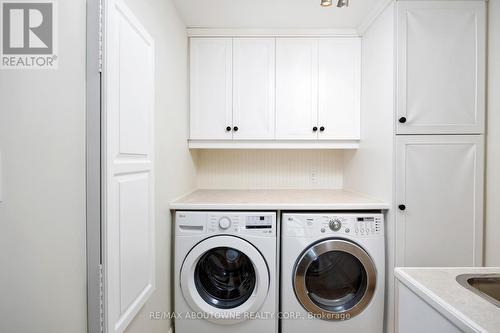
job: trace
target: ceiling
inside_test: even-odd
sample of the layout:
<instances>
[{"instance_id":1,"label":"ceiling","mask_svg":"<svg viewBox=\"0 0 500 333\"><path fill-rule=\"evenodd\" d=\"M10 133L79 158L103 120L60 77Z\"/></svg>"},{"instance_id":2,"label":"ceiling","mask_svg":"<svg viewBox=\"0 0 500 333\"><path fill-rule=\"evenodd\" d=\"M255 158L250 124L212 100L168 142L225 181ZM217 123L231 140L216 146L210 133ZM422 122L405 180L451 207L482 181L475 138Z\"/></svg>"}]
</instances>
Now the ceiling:
<instances>
[{"instance_id":1,"label":"ceiling","mask_svg":"<svg viewBox=\"0 0 500 333\"><path fill-rule=\"evenodd\" d=\"M188 28L312 28L349 29L358 27L371 11L381 0L350 0L350 7L337 8L335 0L333 6L322 8L319 0L174 0L178 9Z\"/></svg>"}]
</instances>

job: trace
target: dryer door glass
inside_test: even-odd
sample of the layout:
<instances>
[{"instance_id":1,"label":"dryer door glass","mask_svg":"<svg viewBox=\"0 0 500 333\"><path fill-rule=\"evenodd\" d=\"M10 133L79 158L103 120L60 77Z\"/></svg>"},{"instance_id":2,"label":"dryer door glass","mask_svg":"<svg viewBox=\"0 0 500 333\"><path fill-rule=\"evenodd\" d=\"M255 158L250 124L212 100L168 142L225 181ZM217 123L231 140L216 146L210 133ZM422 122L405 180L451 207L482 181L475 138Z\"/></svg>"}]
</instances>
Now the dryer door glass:
<instances>
[{"instance_id":1,"label":"dryer door glass","mask_svg":"<svg viewBox=\"0 0 500 333\"><path fill-rule=\"evenodd\" d=\"M225 247L220 247L209 250L203 254L197 263L194 276L195 280L195 285L199 294L208 304L221 309L228 309L237 307L247 301L252 294L256 284L256 276L253 263L249 257L242 252L233 248Z\"/></svg>"},{"instance_id":2,"label":"dryer door glass","mask_svg":"<svg viewBox=\"0 0 500 333\"><path fill-rule=\"evenodd\" d=\"M305 251L297 261L295 268L294 281L294 290L299 301L306 310L326 320L342 320L349 319L359 314L369 305L374 293L376 281L376 269L371 257L357 244L341 239L327 239L312 245Z\"/></svg>"},{"instance_id":3,"label":"dryer door glass","mask_svg":"<svg viewBox=\"0 0 500 333\"><path fill-rule=\"evenodd\" d=\"M318 306L326 310L334 312L344 311L351 308L359 301L366 291L367 285L367 281L366 272L361 263L357 258L348 253L340 251L331 251L318 256L309 266L305 275L305 283L311 300Z\"/></svg>"}]
</instances>

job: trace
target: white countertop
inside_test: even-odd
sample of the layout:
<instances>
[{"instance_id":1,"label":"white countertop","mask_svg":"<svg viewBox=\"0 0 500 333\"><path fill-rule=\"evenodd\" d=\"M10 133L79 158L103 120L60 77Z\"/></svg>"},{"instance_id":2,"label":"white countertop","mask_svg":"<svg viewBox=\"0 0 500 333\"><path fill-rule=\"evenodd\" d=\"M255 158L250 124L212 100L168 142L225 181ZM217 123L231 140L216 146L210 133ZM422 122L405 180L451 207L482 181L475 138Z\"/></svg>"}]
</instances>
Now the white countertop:
<instances>
[{"instance_id":1,"label":"white countertop","mask_svg":"<svg viewBox=\"0 0 500 333\"><path fill-rule=\"evenodd\" d=\"M500 268L395 268L395 274L398 280L465 332L481 332L496 333L500 332L500 308L482 298L459 284L456 280L457 276L463 274L500 274Z\"/></svg>"},{"instance_id":2,"label":"white countertop","mask_svg":"<svg viewBox=\"0 0 500 333\"><path fill-rule=\"evenodd\" d=\"M352 192L343 190L197 190L188 195L171 203L170 208L174 210L290 210L377 210L390 209L388 204L366 196Z\"/></svg>"}]
</instances>

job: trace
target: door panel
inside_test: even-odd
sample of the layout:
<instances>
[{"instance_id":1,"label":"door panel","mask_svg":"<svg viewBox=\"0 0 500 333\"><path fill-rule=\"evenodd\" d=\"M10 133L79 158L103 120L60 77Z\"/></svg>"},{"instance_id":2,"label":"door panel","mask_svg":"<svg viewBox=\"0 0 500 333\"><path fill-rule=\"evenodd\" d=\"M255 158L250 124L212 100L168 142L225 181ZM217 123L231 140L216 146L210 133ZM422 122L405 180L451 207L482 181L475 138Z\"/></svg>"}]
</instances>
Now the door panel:
<instances>
[{"instance_id":1,"label":"door panel","mask_svg":"<svg viewBox=\"0 0 500 333\"><path fill-rule=\"evenodd\" d=\"M104 129L103 148L104 154L103 169L103 199L104 301L105 324L107 332L123 332L151 295L155 287L154 244L154 185L153 162L154 62L154 43L151 37L121 0L109 0L105 9L106 14L105 31L105 55L103 73L103 119Z\"/></svg>"},{"instance_id":2,"label":"door panel","mask_svg":"<svg viewBox=\"0 0 500 333\"><path fill-rule=\"evenodd\" d=\"M398 118L406 117L406 123L398 123L397 130L399 134L484 133L485 91L485 6L484 1L406 1L398 4Z\"/></svg>"},{"instance_id":3,"label":"door panel","mask_svg":"<svg viewBox=\"0 0 500 333\"><path fill-rule=\"evenodd\" d=\"M232 139L232 131L227 131L225 127L232 126L232 38L190 38L190 139Z\"/></svg>"},{"instance_id":4,"label":"door panel","mask_svg":"<svg viewBox=\"0 0 500 333\"><path fill-rule=\"evenodd\" d=\"M119 229L119 240L120 248L119 253L120 275L121 279L120 286L120 308L123 313L129 308L140 294L151 287L149 285L153 278L150 274L152 272L150 268L151 262L143 259L148 257L151 253L150 244L153 239L151 238L152 232L150 222L149 198L150 188L150 176L148 172L129 175L124 175L117 177L118 193L118 205L120 226Z\"/></svg>"},{"instance_id":5,"label":"door panel","mask_svg":"<svg viewBox=\"0 0 500 333\"><path fill-rule=\"evenodd\" d=\"M360 111L361 89L361 38L321 38L319 42L319 117L318 124L320 128L324 126L324 131L319 131L318 139L330 139L351 140L360 138Z\"/></svg>"},{"instance_id":6,"label":"door panel","mask_svg":"<svg viewBox=\"0 0 500 333\"><path fill-rule=\"evenodd\" d=\"M317 139L317 132L313 132L313 127L317 126L318 112L318 40L309 38L278 38L276 41L276 98L277 126L276 135L278 139Z\"/></svg>"},{"instance_id":7,"label":"door panel","mask_svg":"<svg viewBox=\"0 0 500 333\"><path fill-rule=\"evenodd\" d=\"M131 66L131 64L140 64L143 59L144 55L149 53L151 45L144 42L143 36L136 31L134 26L124 18L119 22L119 48L118 52L120 61L118 70L120 77L119 97L120 103L119 130L119 152L122 154L135 154L146 155L151 144L149 132L150 127L151 115L147 112L138 112L138 110L152 107L144 103L152 103L148 99L147 101L142 97L150 95L151 84L149 75L141 75L140 68Z\"/></svg>"},{"instance_id":8,"label":"door panel","mask_svg":"<svg viewBox=\"0 0 500 333\"><path fill-rule=\"evenodd\" d=\"M482 242L483 208L482 204L483 188L483 136L397 136L397 203L406 205L406 210L398 210L396 223L397 229L397 266L476 266L482 264Z\"/></svg>"},{"instance_id":9,"label":"door panel","mask_svg":"<svg viewBox=\"0 0 500 333\"><path fill-rule=\"evenodd\" d=\"M233 125L238 127L238 131L233 132L234 139L274 139L275 133L275 38L234 38L233 43Z\"/></svg>"}]
</instances>

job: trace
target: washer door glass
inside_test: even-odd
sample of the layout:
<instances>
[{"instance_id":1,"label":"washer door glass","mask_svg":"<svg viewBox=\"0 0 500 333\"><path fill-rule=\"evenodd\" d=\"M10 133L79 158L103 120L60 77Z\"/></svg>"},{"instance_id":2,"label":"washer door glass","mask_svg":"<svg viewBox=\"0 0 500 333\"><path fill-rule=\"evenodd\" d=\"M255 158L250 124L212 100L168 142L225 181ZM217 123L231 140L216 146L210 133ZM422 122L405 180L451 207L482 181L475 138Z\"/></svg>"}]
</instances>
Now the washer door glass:
<instances>
[{"instance_id":1,"label":"washer door glass","mask_svg":"<svg viewBox=\"0 0 500 333\"><path fill-rule=\"evenodd\" d=\"M355 316L362 312L369 304L374 294L376 282L376 269L371 257L358 245L349 241L340 239L327 239L312 245L301 255L296 264L293 279L294 288L297 299L306 310L324 320L345 320Z\"/></svg>"},{"instance_id":2,"label":"washer door glass","mask_svg":"<svg viewBox=\"0 0 500 333\"><path fill-rule=\"evenodd\" d=\"M305 282L310 298L315 304L323 309L333 312L339 312L347 310L353 307L362 297L366 291L367 287L367 278L365 269L359 260L349 253L338 251L331 251L318 256L309 266L305 275Z\"/></svg>"},{"instance_id":3,"label":"washer door glass","mask_svg":"<svg viewBox=\"0 0 500 333\"><path fill-rule=\"evenodd\" d=\"M203 240L195 245L186 256L180 270L180 286L184 299L192 310L204 314L204 319L216 323L233 324L249 319L244 314L258 311L267 299L270 286L270 271L263 255L249 242L238 237L226 235L218 235ZM270 238L270 245L276 241Z\"/></svg>"},{"instance_id":4,"label":"washer door glass","mask_svg":"<svg viewBox=\"0 0 500 333\"><path fill-rule=\"evenodd\" d=\"M195 285L201 297L209 304L220 309L227 309L234 308L246 302L253 293L256 283L256 277L254 267L251 259L242 252L236 249L228 247L218 247L205 252L199 260L195 269Z\"/></svg>"}]
</instances>

